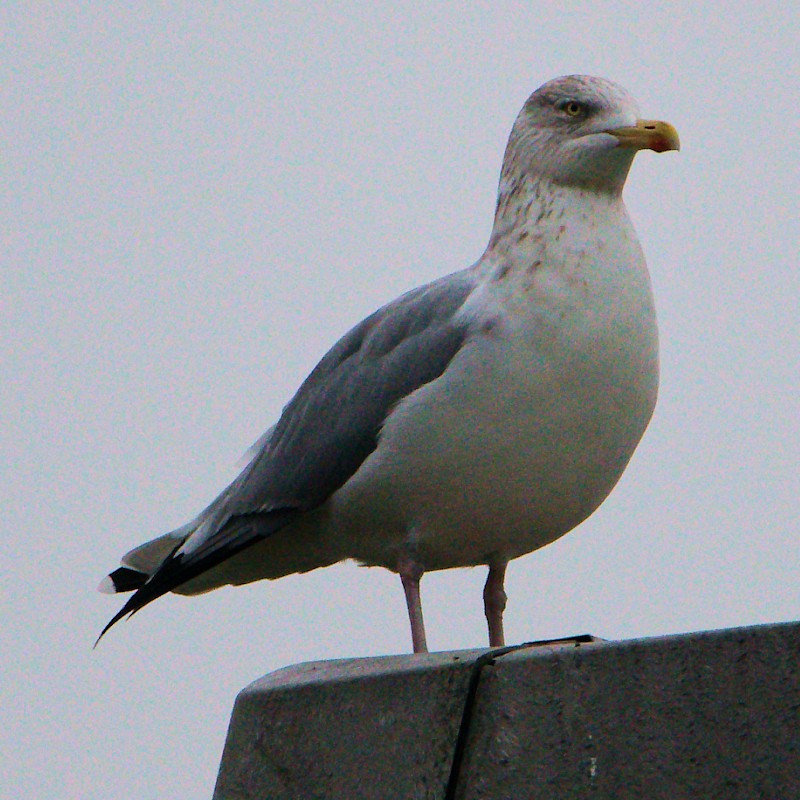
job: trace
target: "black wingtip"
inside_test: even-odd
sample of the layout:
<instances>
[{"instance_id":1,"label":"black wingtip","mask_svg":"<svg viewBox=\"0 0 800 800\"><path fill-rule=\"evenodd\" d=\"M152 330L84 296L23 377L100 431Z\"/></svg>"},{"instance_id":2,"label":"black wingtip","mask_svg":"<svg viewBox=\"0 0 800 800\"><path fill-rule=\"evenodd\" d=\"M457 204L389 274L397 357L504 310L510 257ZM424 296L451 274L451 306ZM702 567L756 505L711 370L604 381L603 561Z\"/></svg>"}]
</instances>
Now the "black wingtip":
<instances>
[{"instance_id":1,"label":"black wingtip","mask_svg":"<svg viewBox=\"0 0 800 800\"><path fill-rule=\"evenodd\" d=\"M249 514L233 518L218 532L215 544L204 553L202 547L188 558L178 551L182 545L178 543L172 553L166 557L156 572L149 576L126 567L117 570L105 579L112 583L115 591L137 590L102 630L95 643L94 648L110 628L126 616L130 616L151 602L289 524L301 512L294 508L279 508L265 513ZM124 584L127 588L119 588Z\"/></svg>"},{"instance_id":2,"label":"black wingtip","mask_svg":"<svg viewBox=\"0 0 800 800\"><path fill-rule=\"evenodd\" d=\"M134 570L126 570L132 574L126 574L123 579L139 583L138 587L133 586L128 590L137 589L120 610L108 623L101 632L95 643L94 648L110 628L126 616L130 616L154 600L162 596L190 578L192 574L176 578L175 573L180 573L180 565L183 559L181 555L175 556L174 552L166 558L157 572L153 575L149 576L139 573L144 580L140 581ZM118 573L126 571L123 567L108 577L116 583Z\"/></svg>"},{"instance_id":3,"label":"black wingtip","mask_svg":"<svg viewBox=\"0 0 800 800\"><path fill-rule=\"evenodd\" d=\"M109 629L126 616L130 616L154 600L168 592L182 581L169 580L171 571L166 567L171 567L180 562L180 557L169 556L156 574L149 577L145 576L144 582L136 588L135 592L120 610L108 623L101 632L96 641L94 647L96 646Z\"/></svg>"},{"instance_id":4,"label":"black wingtip","mask_svg":"<svg viewBox=\"0 0 800 800\"><path fill-rule=\"evenodd\" d=\"M122 608L106 625L103 629L93 645L93 650L97 647L100 641L103 637L110 629L112 627L124 617L128 615L132 615L137 609L135 601L136 595L132 596Z\"/></svg>"},{"instance_id":5,"label":"black wingtip","mask_svg":"<svg viewBox=\"0 0 800 800\"><path fill-rule=\"evenodd\" d=\"M127 567L120 567L108 575L108 579L113 583L113 589L114 593L123 593L137 590L143 586L149 578L149 574Z\"/></svg>"}]
</instances>

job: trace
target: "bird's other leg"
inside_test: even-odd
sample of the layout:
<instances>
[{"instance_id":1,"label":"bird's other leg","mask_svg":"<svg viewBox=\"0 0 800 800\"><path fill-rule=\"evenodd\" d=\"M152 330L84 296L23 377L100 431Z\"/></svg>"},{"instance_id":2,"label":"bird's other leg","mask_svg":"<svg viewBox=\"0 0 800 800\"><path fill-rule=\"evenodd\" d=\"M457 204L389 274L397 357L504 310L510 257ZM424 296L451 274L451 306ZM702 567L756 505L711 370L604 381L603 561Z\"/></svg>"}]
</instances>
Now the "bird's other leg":
<instances>
[{"instance_id":1,"label":"bird's other leg","mask_svg":"<svg viewBox=\"0 0 800 800\"><path fill-rule=\"evenodd\" d=\"M411 629L413 652L417 653L428 652L427 647L420 593L420 580L424 572L423 567L411 558L404 555L398 560L398 570L404 590Z\"/></svg>"},{"instance_id":2,"label":"bird's other leg","mask_svg":"<svg viewBox=\"0 0 800 800\"><path fill-rule=\"evenodd\" d=\"M503 613L506 606L507 596L504 589L504 581L507 561L500 561L489 564L489 571L483 594L485 613L488 625L489 639L489 647L495 647L504 646Z\"/></svg>"}]
</instances>

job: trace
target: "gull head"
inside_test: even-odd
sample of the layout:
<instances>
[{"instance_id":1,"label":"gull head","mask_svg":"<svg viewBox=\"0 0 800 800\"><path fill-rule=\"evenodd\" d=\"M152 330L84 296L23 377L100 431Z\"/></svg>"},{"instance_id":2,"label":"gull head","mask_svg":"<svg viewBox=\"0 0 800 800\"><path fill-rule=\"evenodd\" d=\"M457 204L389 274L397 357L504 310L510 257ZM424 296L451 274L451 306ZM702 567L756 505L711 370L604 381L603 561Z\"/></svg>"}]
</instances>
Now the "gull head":
<instances>
[{"instance_id":1,"label":"gull head","mask_svg":"<svg viewBox=\"0 0 800 800\"><path fill-rule=\"evenodd\" d=\"M641 119L637 103L624 88L608 80L590 76L572 75L554 79L540 87L528 98L514 124L505 153L500 188L501 195L510 193L528 181L546 181L554 184L616 195L620 194L635 154L644 148L660 152L679 149L678 133L671 124L656 120Z\"/></svg>"}]
</instances>

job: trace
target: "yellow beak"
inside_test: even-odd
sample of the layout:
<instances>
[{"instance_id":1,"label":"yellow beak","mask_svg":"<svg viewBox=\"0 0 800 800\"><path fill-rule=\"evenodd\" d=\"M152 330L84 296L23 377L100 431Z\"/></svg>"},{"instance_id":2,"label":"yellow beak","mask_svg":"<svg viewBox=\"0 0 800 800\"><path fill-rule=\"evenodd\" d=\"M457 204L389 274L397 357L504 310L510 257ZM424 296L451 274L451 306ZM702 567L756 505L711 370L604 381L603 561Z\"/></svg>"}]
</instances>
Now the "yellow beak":
<instances>
[{"instance_id":1,"label":"yellow beak","mask_svg":"<svg viewBox=\"0 0 800 800\"><path fill-rule=\"evenodd\" d=\"M680 144L678 132L672 125L664 121L639 119L634 126L614 129L605 131L618 139L620 147L630 147L638 150L649 149L659 153L667 151L680 149Z\"/></svg>"}]
</instances>

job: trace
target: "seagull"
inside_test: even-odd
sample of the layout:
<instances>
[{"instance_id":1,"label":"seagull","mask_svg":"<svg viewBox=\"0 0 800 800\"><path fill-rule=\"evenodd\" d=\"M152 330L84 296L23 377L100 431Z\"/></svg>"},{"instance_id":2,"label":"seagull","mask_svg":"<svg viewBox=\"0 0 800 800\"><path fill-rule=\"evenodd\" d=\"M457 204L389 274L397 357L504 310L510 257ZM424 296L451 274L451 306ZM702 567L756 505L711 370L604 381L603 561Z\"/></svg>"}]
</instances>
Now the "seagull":
<instances>
[{"instance_id":1,"label":"seagull","mask_svg":"<svg viewBox=\"0 0 800 800\"><path fill-rule=\"evenodd\" d=\"M643 149L661 152L680 149L677 130L666 122L641 119L636 102L623 87L601 78L573 74L547 82L529 97L514 123L504 155L492 231L485 252L473 266L410 291L364 319L335 344L308 376L274 425L255 444L243 472L192 522L130 550L99 588L109 593L135 592L101 632L169 591L185 595L308 571L349 559L397 572L404 588L414 652L428 652L419 589L424 572L485 564L489 569L483 595L490 647L504 646L505 573L508 562L553 542L592 515L619 480L652 416L658 389L658 336L651 286L644 256L622 199L622 189L636 152Z\"/></svg>"}]
</instances>

